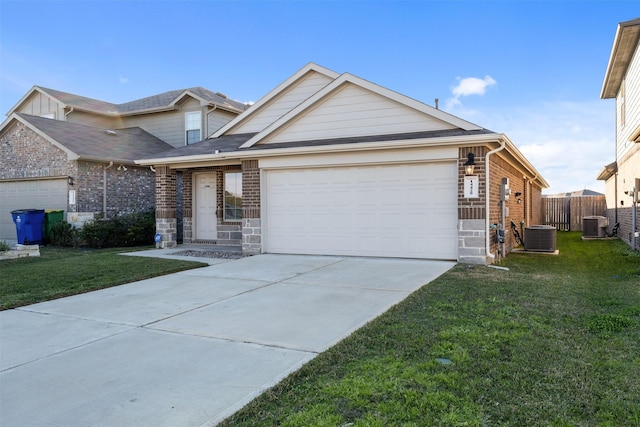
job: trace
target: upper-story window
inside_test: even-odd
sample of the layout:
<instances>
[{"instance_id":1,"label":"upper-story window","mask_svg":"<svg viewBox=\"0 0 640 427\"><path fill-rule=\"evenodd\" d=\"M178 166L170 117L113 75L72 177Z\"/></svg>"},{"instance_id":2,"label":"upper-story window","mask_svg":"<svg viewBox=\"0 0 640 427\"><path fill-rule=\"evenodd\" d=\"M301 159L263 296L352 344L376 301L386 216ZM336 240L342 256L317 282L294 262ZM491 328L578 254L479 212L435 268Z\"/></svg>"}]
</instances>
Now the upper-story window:
<instances>
[{"instance_id":1,"label":"upper-story window","mask_svg":"<svg viewBox=\"0 0 640 427\"><path fill-rule=\"evenodd\" d=\"M197 142L201 140L201 114L198 110L198 112L191 112L185 113L185 141L187 145Z\"/></svg>"}]
</instances>

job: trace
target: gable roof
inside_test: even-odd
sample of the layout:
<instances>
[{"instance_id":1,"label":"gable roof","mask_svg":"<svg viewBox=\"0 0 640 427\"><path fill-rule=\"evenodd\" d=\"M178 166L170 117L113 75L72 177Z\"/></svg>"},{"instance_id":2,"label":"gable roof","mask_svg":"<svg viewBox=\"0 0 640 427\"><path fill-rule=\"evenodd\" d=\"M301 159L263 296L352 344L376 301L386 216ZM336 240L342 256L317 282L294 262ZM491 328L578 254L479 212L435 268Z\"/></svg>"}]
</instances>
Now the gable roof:
<instances>
[{"instance_id":1,"label":"gable roof","mask_svg":"<svg viewBox=\"0 0 640 427\"><path fill-rule=\"evenodd\" d=\"M120 104L115 104L40 86L33 86L31 90L10 110L9 115L13 112L36 91L56 100L66 107L101 115L116 116L132 115L156 111L171 110L186 96L190 96L200 101L201 105L211 105L226 110L239 113L245 110L247 106L242 103L228 99L224 94L210 91L202 87L174 90L128 102Z\"/></svg>"},{"instance_id":2,"label":"gable roof","mask_svg":"<svg viewBox=\"0 0 640 427\"><path fill-rule=\"evenodd\" d=\"M113 161L123 163L134 164L134 160L144 157L152 156L159 152L166 151L173 147L140 128L130 128L111 130L51 119L19 113L15 113L2 125L3 130L13 120L19 121L44 138L67 153L69 160Z\"/></svg>"},{"instance_id":3,"label":"gable roof","mask_svg":"<svg viewBox=\"0 0 640 427\"><path fill-rule=\"evenodd\" d=\"M274 156L382 150L394 150L419 147L438 147L462 145L501 145L519 168L546 189L548 184L509 139L503 134L499 134L408 97L348 73L339 74L313 63L309 63L204 141L167 151L150 158L141 158L135 162L143 165L166 164L183 167L233 162L243 159Z\"/></svg>"},{"instance_id":4,"label":"gable roof","mask_svg":"<svg viewBox=\"0 0 640 427\"><path fill-rule=\"evenodd\" d=\"M640 37L640 17L633 20L619 23L615 37L601 92L601 99L615 98L620 88L622 82L626 74L632 58L637 48Z\"/></svg>"},{"instance_id":5,"label":"gable roof","mask_svg":"<svg viewBox=\"0 0 640 427\"><path fill-rule=\"evenodd\" d=\"M324 81L319 81L316 85L309 88L311 92L306 97L304 93L300 93L290 101L294 103L293 107L319 89L318 85L326 84L339 76L339 74L333 71L314 63L308 63L253 104L243 113L236 117L210 136L214 138L227 134L234 133L245 133L236 130L257 117L271 106L277 99L281 99L295 90L295 88L300 86L303 81L308 79L312 76L316 76L316 80L320 80L324 77ZM287 112L283 110L278 117Z\"/></svg>"},{"instance_id":6,"label":"gable roof","mask_svg":"<svg viewBox=\"0 0 640 427\"><path fill-rule=\"evenodd\" d=\"M481 127L438 109L429 106L406 96L370 82L348 73L344 73L300 104L292 109L244 144L243 148L249 147L265 140L286 128L303 116L309 116L310 112L318 107L347 86L354 86L362 93L370 93L380 99L396 104L397 111L403 110L403 114L417 113L425 120L434 120L438 122L439 130L454 129L461 129L467 131L483 129ZM362 128L368 132L376 131L369 125L364 124ZM389 125L384 122L380 128ZM424 131L436 129L425 128ZM320 123L319 128L325 125Z\"/></svg>"}]
</instances>

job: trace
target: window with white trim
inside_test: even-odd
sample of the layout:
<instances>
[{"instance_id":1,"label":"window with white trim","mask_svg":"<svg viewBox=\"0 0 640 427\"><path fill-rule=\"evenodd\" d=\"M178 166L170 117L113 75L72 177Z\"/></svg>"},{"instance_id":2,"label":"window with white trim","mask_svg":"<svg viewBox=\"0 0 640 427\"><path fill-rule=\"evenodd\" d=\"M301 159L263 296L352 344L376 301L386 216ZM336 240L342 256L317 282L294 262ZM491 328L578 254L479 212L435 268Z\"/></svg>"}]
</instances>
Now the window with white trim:
<instances>
[{"instance_id":1,"label":"window with white trim","mask_svg":"<svg viewBox=\"0 0 640 427\"><path fill-rule=\"evenodd\" d=\"M201 140L201 112L197 111L198 112L191 112L185 113L185 141L187 145L197 142Z\"/></svg>"},{"instance_id":2,"label":"window with white trim","mask_svg":"<svg viewBox=\"0 0 640 427\"><path fill-rule=\"evenodd\" d=\"M228 221L230 222L242 220L242 172L225 172L224 177L224 221Z\"/></svg>"}]
</instances>

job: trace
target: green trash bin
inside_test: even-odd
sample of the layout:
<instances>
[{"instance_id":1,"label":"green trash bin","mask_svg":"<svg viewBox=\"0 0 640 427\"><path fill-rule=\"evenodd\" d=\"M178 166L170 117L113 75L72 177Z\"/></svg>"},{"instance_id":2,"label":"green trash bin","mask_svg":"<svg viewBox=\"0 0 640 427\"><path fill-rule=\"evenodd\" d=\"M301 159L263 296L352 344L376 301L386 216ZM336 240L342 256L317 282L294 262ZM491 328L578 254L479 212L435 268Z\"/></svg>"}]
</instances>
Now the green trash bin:
<instances>
[{"instance_id":1,"label":"green trash bin","mask_svg":"<svg viewBox=\"0 0 640 427\"><path fill-rule=\"evenodd\" d=\"M50 232L52 228L55 224L64 220L64 210L45 210L44 220L43 227L43 239L45 243L50 243Z\"/></svg>"}]
</instances>

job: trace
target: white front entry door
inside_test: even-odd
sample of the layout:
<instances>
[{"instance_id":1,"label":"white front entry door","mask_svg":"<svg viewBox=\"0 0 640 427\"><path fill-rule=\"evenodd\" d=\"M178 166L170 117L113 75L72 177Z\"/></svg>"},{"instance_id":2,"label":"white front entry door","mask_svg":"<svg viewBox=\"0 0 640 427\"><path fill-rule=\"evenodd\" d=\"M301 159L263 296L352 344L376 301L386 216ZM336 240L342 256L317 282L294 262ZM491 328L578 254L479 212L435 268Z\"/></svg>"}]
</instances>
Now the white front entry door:
<instances>
[{"instance_id":1,"label":"white front entry door","mask_svg":"<svg viewBox=\"0 0 640 427\"><path fill-rule=\"evenodd\" d=\"M194 210L195 216L194 220L195 240L212 240L217 239L216 194L216 174L206 173L195 174L195 193Z\"/></svg>"}]
</instances>

